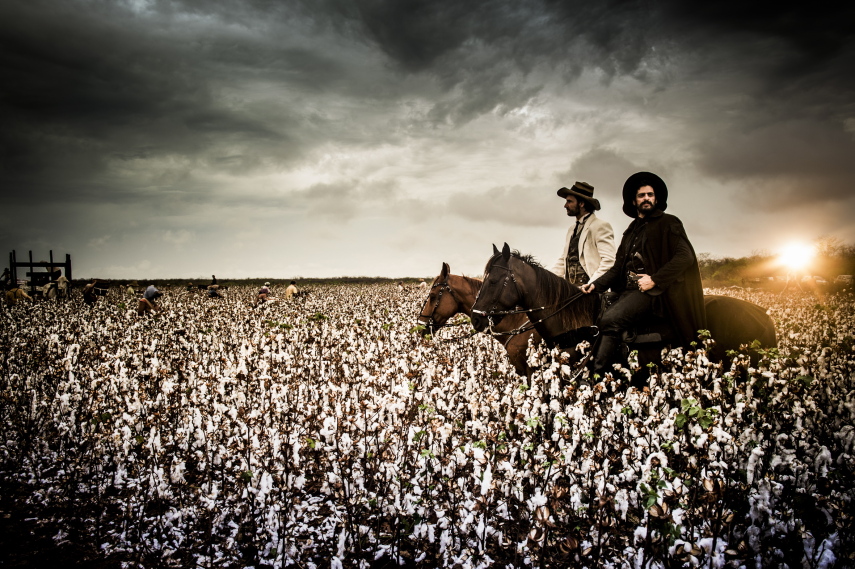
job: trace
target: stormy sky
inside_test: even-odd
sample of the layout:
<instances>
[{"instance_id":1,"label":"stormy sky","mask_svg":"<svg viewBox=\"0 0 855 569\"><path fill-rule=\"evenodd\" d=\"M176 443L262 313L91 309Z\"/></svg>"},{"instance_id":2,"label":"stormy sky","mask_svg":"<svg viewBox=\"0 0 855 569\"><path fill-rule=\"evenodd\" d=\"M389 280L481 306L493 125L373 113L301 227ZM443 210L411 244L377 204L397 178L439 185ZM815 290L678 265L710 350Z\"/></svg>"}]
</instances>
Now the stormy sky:
<instances>
[{"instance_id":1,"label":"stormy sky","mask_svg":"<svg viewBox=\"0 0 855 569\"><path fill-rule=\"evenodd\" d=\"M129 278L222 277L430 276L448 261L453 272L479 276L493 244L507 243L551 266L560 251L569 221L555 190L578 180L590 182L618 236L630 221L620 210L623 181L641 169L659 174L669 186L668 210L682 219L696 251L728 257L775 250L788 241L830 236L855 244L855 9L829 11L812 4L720 1L706 5L676 1L332 0L159 1L5 0L0 4L0 192L0 253L73 255L75 277Z\"/></svg>"}]
</instances>

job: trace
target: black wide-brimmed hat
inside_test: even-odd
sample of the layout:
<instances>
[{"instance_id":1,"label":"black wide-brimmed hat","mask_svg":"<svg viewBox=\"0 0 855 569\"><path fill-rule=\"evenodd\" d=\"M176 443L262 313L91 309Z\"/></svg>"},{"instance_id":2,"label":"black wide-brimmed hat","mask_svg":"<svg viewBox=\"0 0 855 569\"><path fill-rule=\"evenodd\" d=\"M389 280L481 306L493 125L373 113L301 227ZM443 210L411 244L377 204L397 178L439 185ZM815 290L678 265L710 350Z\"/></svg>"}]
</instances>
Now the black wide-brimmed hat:
<instances>
[{"instance_id":1,"label":"black wide-brimmed hat","mask_svg":"<svg viewBox=\"0 0 855 569\"><path fill-rule=\"evenodd\" d=\"M649 186L653 188L656 199L656 208L661 211L665 211L667 207L668 190L664 181L658 176L649 172L638 172L627 179L623 187L623 212L630 217L634 218L638 217L638 212L634 202L638 189L645 186Z\"/></svg>"},{"instance_id":2,"label":"black wide-brimmed hat","mask_svg":"<svg viewBox=\"0 0 855 569\"><path fill-rule=\"evenodd\" d=\"M585 201L595 210L600 210L601 208L599 201L593 197L594 187L586 182L582 182L576 181L572 188L563 187L558 190L557 195L565 199L568 195L572 195Z\"/></svg>"}]
</instances>

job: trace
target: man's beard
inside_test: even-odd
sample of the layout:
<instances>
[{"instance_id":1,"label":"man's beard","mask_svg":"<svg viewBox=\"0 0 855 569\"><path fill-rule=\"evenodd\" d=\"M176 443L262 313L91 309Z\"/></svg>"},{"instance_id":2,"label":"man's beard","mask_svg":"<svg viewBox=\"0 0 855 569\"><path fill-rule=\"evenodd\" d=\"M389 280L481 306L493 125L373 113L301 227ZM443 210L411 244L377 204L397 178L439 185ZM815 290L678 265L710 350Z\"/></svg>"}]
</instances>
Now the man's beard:
<instances>
[{"instance_id":1,"label":"man's beard","mask_svg":"<svg viewBox=\"0 0 855 569\"><path fill-rule=\"evenodd\" d=\"M657 206L655 203L646 201L636 206L638 214L644 213L645 214L650 213L656 210ZM652 206L644 210L644 206L648 204Z\"/></svg>"}]
</instances>

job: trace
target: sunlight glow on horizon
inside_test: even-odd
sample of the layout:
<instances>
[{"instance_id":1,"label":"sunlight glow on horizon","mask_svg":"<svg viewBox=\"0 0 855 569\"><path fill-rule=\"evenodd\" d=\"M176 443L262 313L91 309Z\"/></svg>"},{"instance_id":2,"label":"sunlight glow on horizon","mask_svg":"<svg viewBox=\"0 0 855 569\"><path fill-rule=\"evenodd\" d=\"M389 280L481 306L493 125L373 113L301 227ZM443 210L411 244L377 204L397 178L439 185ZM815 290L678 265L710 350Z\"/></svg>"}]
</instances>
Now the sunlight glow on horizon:
<instances>
[{"instance_id":1,"label":"sunlight glow on horizon","mask_svg":"<svg viewBox=\"0 0 855 569\"><path fill-rule=\"evenodd\" d=\"M778 258L780 262L791 270L799 271L805 269L812 260L816 254L815 246L801 242L792 242L785 246L781 249Z\"/></svg>"}]
</instances>

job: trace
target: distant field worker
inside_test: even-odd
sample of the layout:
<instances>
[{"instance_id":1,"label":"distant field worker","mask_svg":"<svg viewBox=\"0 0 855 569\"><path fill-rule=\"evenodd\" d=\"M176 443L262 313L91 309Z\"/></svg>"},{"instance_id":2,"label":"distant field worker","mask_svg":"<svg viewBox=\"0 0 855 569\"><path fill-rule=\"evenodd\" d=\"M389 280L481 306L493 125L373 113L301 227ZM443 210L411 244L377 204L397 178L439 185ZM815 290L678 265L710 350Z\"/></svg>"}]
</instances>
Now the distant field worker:
<instances>
[{"instance_id":1,"label":"distant field worker","mask_svg":"<svg viewBox=\"0 0 855 569\"><path fill-rule=\"evenodd\" d=\"M270 293L270 288L269 290L270 282L265 282L258 292L255 304L257 306L264 303L268 301L268 296Z\"/></svg>"},{"instance_id":2,"label":"distant field worker","mask_svg":"<svg viewBox=\"0 0 855 569\"><path fill-rule=\"evenodd\" d=\"M28 300L32 301L33 300L22 288L16 287L6 291L6 301L8 306L12 306L16 305L19 301Z\"/></svg>"},{"instance_id":3,"label":"distant field worker","mask_svg":"<svg viewBox=\"0 0 855 569\"><path fill-rule=\"evenodd\" d=\"M292 280L288 286L285 291L285 295L286 299L289 299L295 295L298 294L298 290L296 286L296 281Z\"/></svg>"},{"instance_id":4,"label":"distant field worker","mask_svg":"<svg viewBox=\"0 0 855 569\"><path fill-rule=\"evenodd\" d=\"M142 316L147 313L158 310L155 300L163 294L151 283L146 289L143 296L138 303L138 315Z\"/></svg>"},{"instance_id":5,"label":"distant field worker","mask_svg":"<svg viewBox=\"0 0 855 569\"><path fill-rule=\"evenodd\" d=\"M107 289L99 285L102 281L99 279L95 279L91 282L84 286L83 293L83 299L86 304L91 307L95 305L99 296L105 296Z\"/></svg>"}]
</instances>

